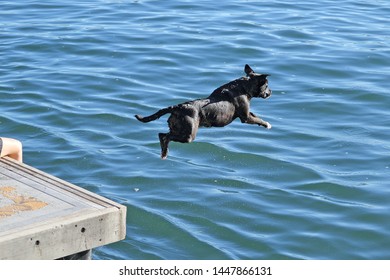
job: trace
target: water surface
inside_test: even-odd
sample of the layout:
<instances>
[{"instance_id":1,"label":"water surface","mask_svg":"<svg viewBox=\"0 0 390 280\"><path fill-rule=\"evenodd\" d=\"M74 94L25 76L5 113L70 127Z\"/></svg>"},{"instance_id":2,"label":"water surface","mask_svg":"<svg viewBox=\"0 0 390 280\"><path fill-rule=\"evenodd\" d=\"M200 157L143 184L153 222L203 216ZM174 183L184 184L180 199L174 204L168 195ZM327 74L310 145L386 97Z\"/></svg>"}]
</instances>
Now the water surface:
<instances>
[{"instance_id":1,"label":"water surface","mask_svg":"<svg viewBox=\"0 0 390 280\"><path fill-rule=\"evenodd\" d=\"M0 55L1 135L18 138L24 143L25 163L128 206L127 237L123 241L96 249L94 259L390 259L390 233L390 175L389 114L390 5L388 1L227 1L217 4L213 1L139 1L36 1L2 2L0 13ZM171 143L169 158L164 161L159 159L160 150L157 133L167 131L166 117L145 125L134 119L134 114L151 114L161 108L208 95L220 85L244 75L243 68L247 62L257 72L271 74L269 81L274 95L268 100L252 99L252 111L274 125L271 130L235 122L224 128L202 128L192 144Z\"/></svg>"}]
</instances>

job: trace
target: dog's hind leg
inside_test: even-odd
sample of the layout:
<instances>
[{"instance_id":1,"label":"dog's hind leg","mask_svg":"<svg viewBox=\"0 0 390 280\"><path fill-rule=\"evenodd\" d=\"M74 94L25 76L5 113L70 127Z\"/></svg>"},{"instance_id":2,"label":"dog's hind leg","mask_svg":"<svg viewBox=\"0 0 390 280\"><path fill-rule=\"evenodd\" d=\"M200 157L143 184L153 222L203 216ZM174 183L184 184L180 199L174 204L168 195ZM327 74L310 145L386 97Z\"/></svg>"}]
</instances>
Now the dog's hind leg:
<instances>
[{"instance_id":1,"label":"dog's hind leg","mask_svg":"<svg viewBox=\"0 0 390 280\"><path fill-rule=\"evenodd\" d=\"M166 159L168 155L168 145L170 141L170 134L168 133L159 133L159 137L161 149L161 157L162 159Z\"/></svg>"},{"instance_id":2,"label":"dog's hind leg","mask_svg":"<svg viewBox=\"0 0 390 280\"><path fill-rule=\"evenodd\" d=\"M195 140L196 135L199 125L198 119L187 115L173 114L168 118L169 129L169 133L159 133L159 136L161 148L161 158L166 159L168 155L168 145L170 141L178 142L183 143L189 143Z\"/></svg>"},{"instance_id":3,"label":"dog's hind leg","mask_svg":"<svg viewBox=\"0 0 390 280\"><path fill-rule=\"evenodd\" d=\"M170 133L159 133L159 137L161 149L161 157L162 159L166 159L168 155L168 146L170 141L185 143L189 143L193 141L195 139L195 135L188 134L180 135L174 135Z\"/></svg>"},{"instance_id":4,"label":"dog's hind leg","mask_svg":"<svg viewBox=\"0 0 390 280\"><path fill-rule=\"evenodd\" d=\"M170 125L170 140L172 141L184 143L190 143L194 141L195 140L199 125L199 120L195 116L195 118L188 116L184 116L184 117L180 119L180 122L171 122Z\"/></svg>"}]
</instances>

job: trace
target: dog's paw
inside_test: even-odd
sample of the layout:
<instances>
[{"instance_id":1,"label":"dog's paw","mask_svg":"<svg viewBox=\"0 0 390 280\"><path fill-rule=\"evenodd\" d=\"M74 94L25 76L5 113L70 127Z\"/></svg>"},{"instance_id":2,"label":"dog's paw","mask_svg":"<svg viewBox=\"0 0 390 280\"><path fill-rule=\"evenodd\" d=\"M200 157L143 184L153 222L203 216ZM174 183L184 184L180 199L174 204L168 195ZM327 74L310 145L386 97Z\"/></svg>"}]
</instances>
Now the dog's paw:
<instances>
[{"instance_id":1,"label":"dog's paw","mask_svg":"<svg viewBox=\"0 0 390 280\"><path fill-rule=\"evenodd\" d=\"M270 123L266 122L266 127L267 129L271 129L272 127L272 125Z\"/></svg>"},{"instance_id":2,"label":"dog's paw","mask_svg":"<svg viewBox=\"0 0 390 280\"><path fill-rule=\"evenodd\" d=\"M168 150L164 151L162 151L161 155L161 159L164 160L166 160L168 156Z\"/></svg>"}]
</instances>

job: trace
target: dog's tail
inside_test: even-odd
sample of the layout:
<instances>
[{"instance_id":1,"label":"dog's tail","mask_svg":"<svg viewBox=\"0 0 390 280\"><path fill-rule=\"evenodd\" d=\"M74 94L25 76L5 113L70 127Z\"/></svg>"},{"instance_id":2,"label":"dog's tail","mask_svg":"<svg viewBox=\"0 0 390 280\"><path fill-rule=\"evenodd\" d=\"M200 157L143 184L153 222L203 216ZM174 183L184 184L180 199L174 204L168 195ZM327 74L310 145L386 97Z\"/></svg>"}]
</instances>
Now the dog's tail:
<instances>
[{"instance_id":1,"label":"dog's tail","mask_svg":"<svg viewBox=\"0 0 390 280\"><path fill-rule=\"evenodd\" d=\"M143 117L139 115L135 115L135 116L137 119L138 120L145 123L152 121L153 121L168 113L171 113L175 107L176 106L172 106L162 109L151 115L146 117Z\"/></svg>"}]
</instances>

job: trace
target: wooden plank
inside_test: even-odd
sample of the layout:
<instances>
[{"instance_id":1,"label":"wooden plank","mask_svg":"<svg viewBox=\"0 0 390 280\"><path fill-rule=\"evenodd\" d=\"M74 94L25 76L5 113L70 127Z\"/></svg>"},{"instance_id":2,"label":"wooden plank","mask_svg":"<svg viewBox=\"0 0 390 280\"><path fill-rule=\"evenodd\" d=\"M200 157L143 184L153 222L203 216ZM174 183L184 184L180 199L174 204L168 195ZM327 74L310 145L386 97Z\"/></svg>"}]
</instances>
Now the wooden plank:
<instances>
[{"instance_id":1,"label":"wooden plank","mask_svg":"<svg viewBox=\"0 0 390 280\"><path fill-rule=\"evenodd\" d=\"M8 158L0 159L0 259L55 259L101 246L124 239L126 234L126 207L29 166Z\"/></svg>"}]
</instances>

